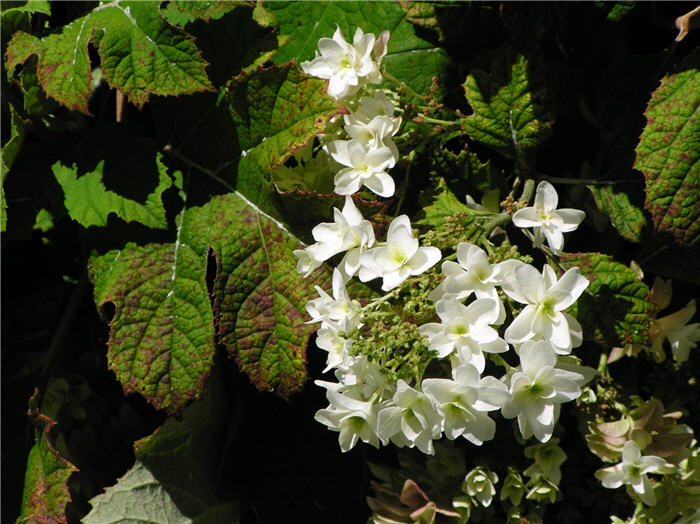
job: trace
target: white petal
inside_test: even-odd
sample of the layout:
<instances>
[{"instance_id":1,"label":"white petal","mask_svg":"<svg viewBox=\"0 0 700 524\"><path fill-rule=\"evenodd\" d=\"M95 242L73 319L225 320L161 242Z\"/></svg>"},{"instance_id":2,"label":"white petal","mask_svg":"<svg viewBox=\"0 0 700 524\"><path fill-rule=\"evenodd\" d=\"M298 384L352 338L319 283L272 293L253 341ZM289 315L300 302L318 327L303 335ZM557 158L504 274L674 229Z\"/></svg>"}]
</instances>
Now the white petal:
<instances>
[{"instance_id":1,"label":"white petal","mask_svg":"<svg viewBox=\"0 0 700 524\"><path fill-rule=\"evenodd\" d=\"M533 207L526 207L528 208L519 209L513 214L512 219L514 225L521 228L526 228L537 227L541 225L542 221L537 210Z\"/></svg>"},{"instance_id":2,"label":"white petal","mask_svg":"<svg viewBox=\"0 0 700 524\"><path fill-rule=\"evenodd\" d=\"M388 174L384 172L377 172L372 175L364 179L363 182L366 187L379 196L386 198L394 195L395 191L395 183L392 177Z\"/></svg>"},{"instance_id":3,"label":"white petal","mask_svg":"<svg viewBox=\"0 0 700 524\"><path fill-rule=\"evenodd\" d=\"M532 328L533 322L537 314L537 310L535 306L529 305L523 309L506 330L504 337L507 342L512 343L519 343L529 339L534 335Z\"/></svg>"},{"instance_id":4,"label":"white petal","mask_svg":"<svg viewBox=\"0 0 700 524\"><path fill-rule=\"evenodd\" d=\"M442 257L439 249L435 247L420 247L407 263L407 264L411 269L411 275L418 275L424 272L438 262L439 262Z\"/></svg>"},{"instance_id":5,"label":"white petal","mask_svg":"<svg viewBox=\"0 0 700 524\"><path fill-rule=\"evenodd\" d=\"M534 206L549 211L555 210L558 203L558 196L556 191L550 183L546 181L541 181L537 187Z\"/></svg>"}]
</instances>

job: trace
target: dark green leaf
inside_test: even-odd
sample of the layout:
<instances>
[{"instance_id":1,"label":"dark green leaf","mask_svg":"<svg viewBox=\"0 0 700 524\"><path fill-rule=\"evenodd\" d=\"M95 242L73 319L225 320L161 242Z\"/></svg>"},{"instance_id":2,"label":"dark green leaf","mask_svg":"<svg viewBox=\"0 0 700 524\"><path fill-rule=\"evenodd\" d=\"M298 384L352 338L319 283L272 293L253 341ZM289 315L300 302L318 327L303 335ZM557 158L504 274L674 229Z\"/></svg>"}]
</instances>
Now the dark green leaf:
<instances>
[{"instance_id":1,"label":"dark green leaf","mask_svg":"<svg viewBox=\"0 0 700 524\"><path fill-rule=\"evenodd\" d=\"M198 19L208 22L212 19L218 19L239 5L245 4L248 2L225 0L201 1L174 0L167 3L166 7L162 11L163 16L169 23L182 27Z\"/></svg>"},{"instance_id":2,"label":"dark green leaf","mask_svg":"<svg viewBox=\"0 0 700 524\"><path fill-rule=\"evenodd\" d=\"M646 182L646 197L645 208L651 212L655 231L669 233L679 245L694 246L700 242L700 147L700 73L699 69L700 53L695 52L686 63L682 71L668 75L662 79L661 84L653 93L646 112L647 122L637 147L637 158L634 167L644 174Z\"/></svg>"},{"instance_id":3,"label":"dark green leaf","mask_svg":"<svg viewBox=\"0 0 700 524\"><path fill-rule=\"evenodd\" d=\"M160 153L156 159L159 175L158 185L153 192L148 195L144 204L124 197L105 188L102 181L102 174L103 162L99 163L93 171L78 177L76 166L66 167L59 163L54 164L52 168L54 175L63 189L65 196L65 206L70 216L85 227L94 226L106 226L109 213L114 213L127 222L136 221L149 227L165 229L167 225L165 217L165 211L161 197L163 192L171 186L172 182L167 173L167 168L162 164Z\"/></svg>"},{"instance_id":4,"label":"dark green leaf","mask_svg":"<svg viewBox=\"0 0 700 524\"><path fill-rule=\"evenodd\" d=\"M532 78L528 68L528 60L522 55L515 56L509 48L504 48L494 57L490 71L476 70L469 74L464 84L465 95L474 113L461 119L462 130L473 139L493 147L507 155L516 156L519 151L535 147L548 138L551 133L552 119L549 108L543 101L544 94L537 81Z\"/></svg>"},{"instance_id":5,"label":"dark green leaf","mask_svg":"<svg viewBox=\"0 0 700 524\"><path fill-rule=\"evenodd\" d=\"M633 242L640 242L643 228L646 223L644 216L641 210L630 203L628 195L623 192L616 192L612 186L589 186L594 196L599 210L610 218L613 226L624 239Z\"/></svg>"},{"instance_id":6,"label":"dark green leaf","mask_svg":"<svg viewBox=\"0 0 700 524\"><path fill-rule=\"evenodd\" d=\"M583 328L585 338L594 340L608 349L615 347L624 347L628 345L645 346L649 344L649 330L651 326L651 316L656 312L651 300L649 288L637 278L637 273L625 265L613 260L610 256L598 253L565 253L560 256L564 268L579 267L582 275L589 279L590 285L577 303L578 312L577 317Z\"/></svg>"}]
</instances>

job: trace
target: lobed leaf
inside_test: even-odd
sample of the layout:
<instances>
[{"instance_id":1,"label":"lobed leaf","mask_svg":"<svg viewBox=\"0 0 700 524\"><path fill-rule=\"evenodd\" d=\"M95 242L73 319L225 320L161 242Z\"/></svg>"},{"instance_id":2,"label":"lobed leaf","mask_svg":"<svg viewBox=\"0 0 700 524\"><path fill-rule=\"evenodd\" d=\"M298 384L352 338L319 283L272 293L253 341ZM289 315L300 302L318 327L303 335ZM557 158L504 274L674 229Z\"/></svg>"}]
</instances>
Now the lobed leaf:
<instances>
[{"instance_id":1,"label":"lobed leaf","mask_svg":"<svg viewBox=\"0 0 700 524\"><path fill-rule=\"evenodd\" d=\"M37 409L31 413L35 427L35 442L30 451L27 460L21 510L17 523L67 523L65 511L66 505L71 502L71 497L67 483L72 473L78 471L75 466L60 456L54 447L50 433L56 422L43 414Z\"/></svg>"},{"instance_id":2,"label":"lobed leaf","mask_svg":"<svg viewBox=\"0 0 700 524\"><path fill-rule=\"evenodd\" d=\"M271 220L255 210L236 194L214 197L207 205L186 210L182 238L199 253L206 253L211 247L217 262L217 274L213 288L214 311L218 340L236 360L241 370L247 374L258 389L273 392L283 397L288 397L301 389L307 377L305 357L308 340L317 327L306 324L305 304L316 295L314 284L329 289L330 276L328 270L318 269L311 278L303 279L296 271L296 259L292 252L300 247L297 240Z\"/></svg>"},{"instance_id":3,"label":"lobed leaf","mask_svg":"<svg viewBox=\"0 0 700 524\"><path fill-rule=\"evenodd\" d=\"M460 120L463 132L475 140L490 146L509 156L517 156L519 151L535 147L546 140L551 135L552 119L549 107L542 102L544 94L531 77L528 67L528 60L522 55L514 56L510 49L504 48L494 57L490 71L476 70L469 74L463 86L467 100L473 110L472 114Z\"/></svg>"},{"instance_id":4,"label":"lobed leaf","mask_svg":"<svg viewBox=\"0 0 700 524\"><path fill-rule=\"evenodd\" d=\"M236 188L258 205L267 206L266 211L272 211L270 200L271 195L270 172L283 164L296 150L310 143L315 136L323 132L329 119L345 110L339 103L326 95L326 85L324 81L310 77L300 72L292 62L284 65L247 71L232 80L227 87L224 101L236 126L239 144L244 153L238 165Z\"/></svg>"},{"instance_id":5,"label":"lobed leaf","mask_svg":"<svg viewBox=\"0 0 700 524\"><path fill-rule=\"evenodd\" d=\"M127 222L138 222L148 227L166 229L167 225L162 199L162 193L172 185L172 181L168 175L166 166L162 163L160 153L156 158L159 177L159 182L153 192L148 195L144 204L124 197L105 188L102 182L102 172L104 163L102 160L93 171L77 177L77 166L69 167L65 166L58 162L52 166L54 175L64 191L65 199L64 204L70 216L85 227L96 226L106 226L108 215L114 213Z\"/></svg>"},{"instance_id":6,"label":"lobed leaf","mask_svg":"<svg viewBox=\"0 0 700 524\"><path fill-rule=\"evenodd\" d=\"M623 192L616 192L612 186L607 186L589 186L590 189L594 196L596 204L599 210L610 218L612 225L624 239L633 242L641 242L642 236L642 231L646 223L642 210L630 203L628 195Z\"/></svg>"},{"instance_id":7,"label":"lobed leaf","mask_svg":"<svg viewBox=\"0 0 700 524\"><path fill-rule=\"evenodd\" d=\"M37 55L37 77L46 94L70 109L88 113L88 103L91 91L92 73L88 48L90 42L95 44L100 55L102 72L109 85L123 92L132 103L140 107L153 95L178 95L213 89L205 73L206 64L190 35L169 24L161 17L157 2L122 2L114 1L101 4L88 14L75 20L63 27L61 32L41 38L20 31L13 35L6 52L9 72L33 55Z\"/></svg>"},{"instance_id":8,"label":"lobed leaf","mask_svg":"<svg viewBox=\"0 0 700 524\"><path fill-rule=\"evenodd\" d=\"M685 70L665 76L657 89L653 92L646 111L647 122L636 150L637 156L634 167L644 174L646 182L646 197L645 208L651 212L654 228L658 232L669 233L677 243L683 246L696 246L700 241L700 145L700 73L698 65L700 54L695 52L687 62Z\"/></svg>"},{"instance_id":9,"label":"lobed leaf","mask_svg":"<svg viewBox=\"0 0 700 524\"><path fill-rule=\"evenodd\" d=\"M94 287L95 302L104 314L106 303L114 304L114 315L110 322L108 353L109 364L126 393L135 392L141 393L157 408L175 412L180 410L191 400L199 397L211 367L215 350L212 313L206 283L206 255L198 254L179 240L172 244L150 244L139 246L129 243L124 249L114 250L90 260L89 271Z\"/></svg>"},{"instance_id":10,"label":"lobed leaf","mask_svg":"<svg viewBox=\"0 0 700 524\"><path fill-rule=\"evenodd\" d=\"M613 260L610 256L598 253L565 253L560 256L564 268L579 267L582 275L590 281L590 285L580 298L577 305L578 313L577 317L583 326L584 337L594 340L607 348L631 345L645 346L649 344L649 330L651 326L651 318L655 311L649 288L637 278L637 273L625 265Z\"/></svg>"},{"instance_id":11,"label":"lobed leaf","mask_svg":"<svg viewBox=\"0 0 700 524\"><path fill-rule=\"evenodd\" d=\"M182 27L196 20L201 20L208 22L212 19L216 20L220 18L225 14L238 6L250 4L249 2L230 0L197 1L181 0L171 0L167 4L161 11L164 18L170 23Z\"/></svg>"}]
</instances>

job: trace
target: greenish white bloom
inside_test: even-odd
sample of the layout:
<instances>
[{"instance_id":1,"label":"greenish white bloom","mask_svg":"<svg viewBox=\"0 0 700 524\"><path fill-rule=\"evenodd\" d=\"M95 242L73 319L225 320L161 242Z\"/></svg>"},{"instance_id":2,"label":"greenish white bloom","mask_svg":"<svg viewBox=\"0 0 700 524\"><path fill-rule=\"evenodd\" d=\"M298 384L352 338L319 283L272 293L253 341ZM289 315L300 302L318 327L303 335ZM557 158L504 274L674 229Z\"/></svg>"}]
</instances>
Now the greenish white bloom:
<instances>
[{"instance_id":1,"label":"greenish white bloom","mask_svg":"<svg viewBox=\"0 0 700 524\"><path fill-rule=\"evenodd\" d=\"M495 485L498 481L498 477L495 472L489 470L483 467L476 467L469 472L466 476L463 485L463 489L472 497L476 498L482 506L487 507L491 504L493 497L496 493Z\"/></svg>"},{"instance_id":2,"label":"greenish white bloom","mask_svg":"<svg viewBox=\"0 0 700 524\"><path fill-rule=\"evenodd\" d=\"M334 160L345 167L336 173L334 181L335 185L334 191L338 194L346 195L358 192L363 185L373 192L382 197L391 197L395 191L395 184L393 178L385 171L395 164L394 152L388 147L384 146L376 148L367 147L361 142L355 139L347 141L340 140L332 142L328 145L328 151Z\"/></svg>"},{"instance_id":3,"label":"greenish white bloom","mask_svg":"<svg viewBox=\"0 0 700 524\"><path fill-rule=\"evenodd\" d=\"M310 301L306 305L306 309L312 318L308 323L321 322L321 328L348 333L361 326L361 306L358 301L349 298L341 272L336 267L333 273L332 286L333 298L317 285L316 289L320 297Z\"/></svg>"},{"instance_id":4,"label":"greenish white bloom","mask_svg":"<svg viewBox=\"0 0 700 524\"><path fill-rule=\"evenodd\" d=\"M557 193L553 186L547 181L542 181L538 185L533 206L520 209L513 214L512 221L517 227L526 228L534 228L535 237L534 242L535 247L541 245L545 237L549 246L555 254L561 253L564 244L563 233L575 230L585 217L585 212L580 210L567 208L563 209L557 209L558 199Z\"/></svg>"},{"instance_id":5,"label":"greenish white bloom","mask_svg":"<svg viewBox=\"0 0 700 524\"><path fill-rule=\"evenodd\" d=\"M645 504L650 506L656 503L651 482L646 473L668 473L669 466L662 457L652 456L642 456L639 446L632 439L624 443L622 454L622 462L614 466L598 470L595 474L605 488L615 489L624 484L629 485Z\"/></svg>"},{"instance_id":6,"label":"greenish white bloom","mask_svg":"<svg viewBox=\"0 0 700 524\"><path fill-rule=\"evenodd\" d=\"M558 353L565 354L570 352L574 343L580 341L580 324L571 316L562 312L573 304L588 286L588 280L580 274L579 268L569 269L558 281L554 270L548 265L544 265L541 275L534 267L527 264L518 264L510 274L510 279L502 284L504 292L512 299L526 305L505 331L505 340L510 343L521 343L530 339L542 338L554 345Z\"/></svg>"}]
</instances>

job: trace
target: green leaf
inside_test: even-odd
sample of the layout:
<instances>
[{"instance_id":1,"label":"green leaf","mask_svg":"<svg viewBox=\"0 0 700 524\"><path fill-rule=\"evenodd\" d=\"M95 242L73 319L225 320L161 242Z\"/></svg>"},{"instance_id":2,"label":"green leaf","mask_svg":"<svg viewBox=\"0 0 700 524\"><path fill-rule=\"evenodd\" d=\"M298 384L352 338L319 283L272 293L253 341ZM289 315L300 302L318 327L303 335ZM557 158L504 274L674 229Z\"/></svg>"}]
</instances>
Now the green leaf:
<instances>
[{"instance_id":1,"label":"green leaf","mask_svg":"<svg viewBox=\"0 0 700 524\"><path fill-rule=\"evenodd\" d=\"M14 5L7 1L5 5L10 5L13 7L7 7L3 6L2 13L2 17L10 16L15 13L25 13L29 14L38 13L42 13L47 15L51 14L50 6L48 0L28 0L28 1L19 5Z\"/></svg>"},{"instance_id":2,"label":"green leaf","mask_svg":"<svg viewBox=\"0 0 700 524\"><path fill-rule=\"evenodd\" d=\"M205 254L211 247L216 258L218 271L213 290L215 319L217 328L218 340L236 360L241 369L261 391L272 391L285 398L301 389L307 378L305 357L308 340L317 327L306 324L305 304L316 295L315 284L328 290L330 279L328 269L319 269L310 277L304 280L296 271L296 259L292 252L300 247L299 242L272 220L257 211L238 195L230 194L213 198L208 205L186 210L181 238L197 252Z\"/></svg>"},{"instance_id":3,"label":"green leaf","mask_svg":"<svg viewBox=\"0 0 700 524\"><path fill-rule=\"evenodd\" d=\"M85 516L82 522L86 524L109 524L139 522L145 522L155 524L191 524L192 520L184 515L173 501L170 495L153 475L141 462L137 461L133 467L119 479L116 484L107 488L104 493L94 497L89 501L93 509Z\"/></svg>"},{"instance_id":4,"label":"green leaf","mask_svg":"<svg viewBox=\"0 0 700 524\"><path fill-rule=\"evenodd\" d=\"M280 166L298 149L310 143L315 136L323 132L329 119L344 110L339 103L326 95L326 85L324 81L310 77L300 72L293 63L245 72L229 82L224 100L235 124L240 147L244 152L238 166L236 189L268 212L274 212L271 202L272 186L269 181L271 171Z\"/></svg>"},{"instance_id":5,"label":"green leaf","mask_svg":"<svg viewBox=\"0 0 700 524\"><path fill-rule=\"evenodd\" d=\"M598 253L565 253L560 256L564 268L579 267L582 275L589 279L590 285L577 303L577 318L583 327L585 338L594 340L608 349L612 347L624 347L628 345L645 346L649 344L649 330L651 326L651 318L655 311L655 307L651 301L650 290L645 284L637 279L637 273L625 265L613 260L610 256Z\"/></svg>"},{"instance_id":6,"label":"green leaf","mask_svg":"<svg viewBox=\"0 0 700 524\"><path fill-rule=\"evenodd\" d=\"M528 69L528 60L522 55L515 56L511 49L503 48L493 57L491 71L475 70L469 75L463 85L466 97L473 111L472 114L460 120L462 131L473 139L488 145L509 156L517 156L518 152L534 147L545 141L551 135L552 119L549 107L543 102L544 93Z\"/></svg>"},{"instance_id":7,"label":"green leaf","mask_svg":"<svg viewBox=\"0 0 700 524\"><path fill-rule=\"evenodd\" d=\"M206 63L201 57L192 37L167 23L160 15L157 2L117 2L101 4L87 15L77 19L62 28L61 32L39 38L24 32L17 32L9 42L6 54L8 70L12 72L17 65L24 62L32 55L38 55L37 76L47 95L69 108L88 113L88 102L91 91L92 72L88 52L88 43L96 44L101 60L102 72L109 85L122 92L139 108L153 95L178 95L213 89L205 73Z\"/></svg>"},{"instance_id":8,"label":"green leaf","mask_svg":"<svg viewBox=\"0 0 700 524\"><path fill-rule=\"evenodd\" d=\"M65 509L71 498L67 482L72 473L78 471L76 467L60 456L54 447L50 433L56 422L35 409L32 413L35 427L35 443L29 453L26 470L21 512L17 523L44 522L67 523Z\"/></svg>"},{"instance_id":9,"label":"green leaf","mask_svg":"<svg viewBox=\"0 0 700 524\"><path fill-rule=\"evenodd\" d=\"M220 507L228 502L219 498L222 492L219 488L222 480L219 476L227 474L221 469L221 455L231 437L228 433L228 427L237 428L231 422L228 406L233 400L230 389L226 387L229 377L218 366L213 372L202 399L190 405L177 417L171 416L151 435L135 443L136 459L150 471L184 515L194 518L205 515L211 507ZM226 523L236 521L229 510L228 520L208 521Z\"/></svg>"},{"instance_id":10,"label":"green leaf","mask_svg":"<svg viewBox=\"0 0 700 524\"><path fill-rule=\"evenodd\" d=\"M425 243L443 249L454 249L457 244L462 241L468 241L474 243L478 243L483 233L484 217L476 217L469 208L458 199L446 185L445 180L441 178L436 188L423 198L426 202L421 213L421 217L415 223L420 226L425 226L431 228L425 235Z\"/></svg>"},{"instance_id":11,"label":"green leaf","mask_svg":"<svg viewBox=\"0 0 700 524\"><path fill-rule=\"evenodd\" d=\"M633 242L641 242L642 235L642 231L646 223L642 210L630 203L628 195L624 192L615 192L613 186L588 186L593 194L599 210L610 218L612 225L624 239Z\"/></svg>"},{"instance_id":12,"label":"green leaf","mask_svg":"<svg viewBox=\"0 0 700 524\"><path fill-rule=\"evenodd\" d=\"M247 3L240 1L221 0L215 1L201 1L171 0L162 11L163 17L170 23L178 26L183 27L187 24L199 19L208 22L212 19L218 19L228 12L240 5L244 5Z\"/></svg>"},{"instance_id":13,"label":"green leaf","mask_svg":"<svg viewBox=\"0 0 700 524\"><path fill-rule=\"evenodd\" d=\"M679 245L694 246L700 242L700 145L700 52L689 57L682 71L665 76L660 85L653 93L646 111L647 123L641 135L634 167L644 174L646 182L646 197L645 208L651 212L655 231L670 234Z\"/></svg>"},{"instance_id":14,"label":"green leaf","mask_svg":"<svg viewBox=\"0 0 700 524\"><path fill-rule=\"evenodd\" d=\"M450 62L444 50L417 36L415 30L398 2L270 2L264 6L278 21L281 35L289 37L288 43L280 48L275 60L279 65L294 59L298 62L313 59L319 39L323 37L331 38L338 24L347 40L351 41L358 26L366 33L373 33L377 36L386 29L391 32L385 62L387 70L418 93L428 93L433 77L437 77L443 85Z\"/></svg>"},{"instance_id":15,"label":"green leaf","mask_svg":"<svg viewBox=\"0 0 700 524\"><path fill-rule=\"evenodd\" d=\"M163 229L167 228L165 212L161 198L163 192L173 184L167 173L167 169L161 161L161 155L157 154L156 161L159 174L158 186L147 196L145 204L126 198L105 188L102 182L103 161L101 161L93 171L77 177L77 166L67 167L58 162L52 166L53 174L63 189L65 197L65 206L70 216L85 227L107 225L107 218L110 213L114 213L127 222L136 221L149 227Z\"/></svg>"},{"instance_id":16,"label":"green leaf","mask_svg":"<svg viewBox=\"0 0 700 524\"><path fill-rule=\"evenodd\" d=\"M5 198L4 184L7 175L23 143L28 128L30 124L19 116L13 105L9 104L11 120L10 127L10 137L3 146L0 156L0 231L6 231L7 221L7 216L6 212L7 206Z\"/></svg>"},{"instance_id":17,"label":"green leaf","mask_svg":"<svg viewBox=\"0 0 700 524\"><path fill-rule=\"evenodd\" d=\"M405 14L406 20L415 25L435 31L439 36L442 41L444 35L438 21L436 10L436 6L432 3L428 2L423 2L400 0L399 3Z\"/></svg>"},{"instance_id":18,"label":"green leaf","mask_svg":"<svg viewBox=\"0 0 700 524\"><path fill-rule=\"evenodd\" d=\"M140 392L157 408L167 409L171 413L180 410L191 400L200 397L211 366L215 350L214 345L213 318L205 279L206 257L196 253L189 247L178 241L174 244L150 244L143 246L128 244L124 249L112 251L90 260L89 271L94 287L95 303L104 314L106 303L114 304L114 315L110 322L108 353L109 365L126 392Z\"/></svg>"}]
</instances>

